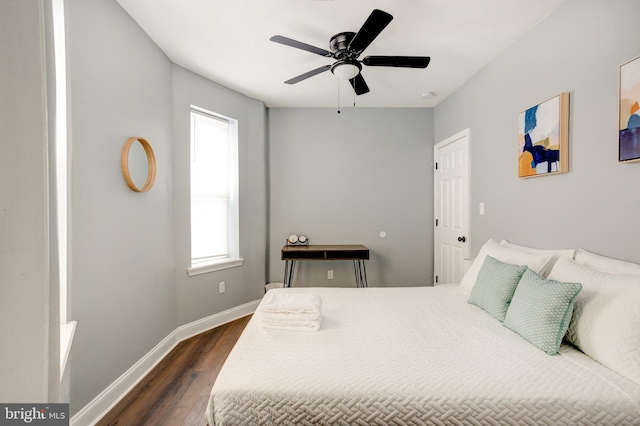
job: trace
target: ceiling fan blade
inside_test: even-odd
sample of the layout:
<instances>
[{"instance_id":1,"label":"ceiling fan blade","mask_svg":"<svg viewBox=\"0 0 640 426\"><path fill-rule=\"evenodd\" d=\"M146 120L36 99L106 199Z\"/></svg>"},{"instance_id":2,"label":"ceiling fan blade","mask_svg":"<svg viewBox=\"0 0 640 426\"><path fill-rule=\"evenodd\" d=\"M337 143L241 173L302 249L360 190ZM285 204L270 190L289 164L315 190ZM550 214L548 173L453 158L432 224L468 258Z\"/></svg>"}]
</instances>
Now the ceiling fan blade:
<instances>
[{"instance_id":1,"label":"ceiling fan blade","mask_svg":"<svg viewBox=\"0 0 640 426\"><path fill-rule=\"evenodd\" d=\"M398 67L417 68L426 68L430 62L430 57L404 56L367 56L362 61L363 65L372 66Z\"/></svg>"},{"instance_id":2,"label":"ceiling fan blade","mask_svg":"<svg viewBox=\"0 0 640 426\"><path fill-rule=\"evenodd\" d=\"M270 38L270 42L271 41L282 44L292 47L307 51L313 53L326 57L331 57L334 55L328 51L305 43L301 42L279 35L276 35Z\"/></svg>"},{"instance_id":3,"label":"ceiling fan blade","mask_svg":"<svg viewBox=\"0 0 640 426\"><path fill-rule=\"evenodd\" d=\"M361 28L351 41L347 48L359 52L364 51L370 44L391 21L393 16L385 12L378 9L374 9Z\"/></svg>"},{"instance_id":4,"label":"ceiling fan blade","mask_svg":"<svg viewBox=\"0 0 640 426\"><path fill-rule=\"evenodd\" d=\"M363 74L358 74L357 76L349 80L356 94L357 95L361 95L369 92L370 90L367 85L362 75Z\"/></svg>"},{"instance_id":5,"label":"ceiling fan blade","mask_svg":"<svg viewBox=\"0 0 640 426\"><path fill-rule=\"evenodd\" d=\"M300 75L284 82L287 84L295 84L306 79L326 71L330 69L331 65L327 65L323 66L308 72Z\"/></svg>"}]
</instances>

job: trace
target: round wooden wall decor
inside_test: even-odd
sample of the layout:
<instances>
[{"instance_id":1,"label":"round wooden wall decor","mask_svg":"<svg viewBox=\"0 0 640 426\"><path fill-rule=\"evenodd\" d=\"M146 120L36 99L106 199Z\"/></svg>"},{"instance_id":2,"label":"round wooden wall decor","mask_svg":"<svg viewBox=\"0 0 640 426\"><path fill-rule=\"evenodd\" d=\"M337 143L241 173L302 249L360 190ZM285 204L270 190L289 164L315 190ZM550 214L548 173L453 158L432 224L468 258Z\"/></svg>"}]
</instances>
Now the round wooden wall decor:
<instances>
[{"instance_id":1,"label":"round wooden wall decor","mask_svg":"<svg viewBox=\"0 0 640 426\"><path fill-rule=\"evenodd\" d=\"M125 143L122 149L121 156L121 166L124 179L130 189L136 192L146 192L152 187L156 176L156 162L154 153L152 148L148 141L141 137L130 137ZM146 180L142 188L138 188L138 187L132 178L129 167L129 155L132 146L136 141L141 145L145 152L148 166Z\"/></svg>"}]
</instances>

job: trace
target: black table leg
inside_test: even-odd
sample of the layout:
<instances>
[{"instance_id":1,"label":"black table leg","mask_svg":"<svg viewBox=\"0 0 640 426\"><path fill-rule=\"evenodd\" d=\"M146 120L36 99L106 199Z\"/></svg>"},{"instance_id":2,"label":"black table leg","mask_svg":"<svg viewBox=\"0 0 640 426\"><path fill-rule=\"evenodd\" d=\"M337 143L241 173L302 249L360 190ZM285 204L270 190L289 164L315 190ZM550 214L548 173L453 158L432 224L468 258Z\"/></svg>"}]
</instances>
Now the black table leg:
<instances>
[{"instance_id":1,"label":"black table leg","mask_svg":"<svg viewBox=\"0 0 640 426\"><path fill-rule=\"evenodd\" d=\"M356 283L356 287L361 288L368 287L366 275L366 271L365 267L364 260L353 260L355 277Z\"/></svg>"},{"instance_id":2,"label":"black table leg","mask_svg":"<svg viewBox=\"0 0 640 426\"><path fill-rule=\"evenodd\" d=\"M285 262L284 283L284 287L291 287L294 273L295 264L295 260L286 260Z\"/></svg>"},{"instance_id":3,"label":"black table leg","mask_svg":"<svg viewBox=\"0 0 640 426\"><path fill-rule=\"evenodd\" d=\"M368 287L368 285L366 273L365 261L363 260L359 260L362 266L362 287Z\"/></svg>"}]
</instances>

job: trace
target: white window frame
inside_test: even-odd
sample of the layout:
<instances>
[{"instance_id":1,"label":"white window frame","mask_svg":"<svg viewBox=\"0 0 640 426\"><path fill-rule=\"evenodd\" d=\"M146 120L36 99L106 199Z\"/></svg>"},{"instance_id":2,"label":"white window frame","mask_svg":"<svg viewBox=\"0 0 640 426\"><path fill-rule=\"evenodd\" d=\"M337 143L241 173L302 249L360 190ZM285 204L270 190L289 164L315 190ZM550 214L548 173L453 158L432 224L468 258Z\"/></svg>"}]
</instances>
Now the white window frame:
<instances>
[{"instance_id":1,"label":"white window frame","mask_svg":"<svg viewBox=\"0 0 640 426\"><path fill-rule=\"evenodd\" d=\"M194 260L191 251L191 237L192 229L190 225L190 266L187 271L189 276L197 275L240 266L244 263L244 259L240 257L239 236L239 188L238 157L238 124L237 120L191 105L190 112L190 169L193 156L195 131L194 133L194 114L221 121L228 123L229 127L229 255L225 258L208 259L202 260ZM190 175L190 193L189 197L190 213L190 222L191 220L191 172Z\"/></svg>"},{"instance_id":2,"label":"white window frame","mask_svg":"<svg viewBox=\"0 0 640 426\"><path fill-rule=\"evenodd\" d=\"M67 127L67 110L66 51L66 42L64 12L64 0L53 0L52 4L53 20L54 54L54 61L56 86L55 91L56 103L55 114L56 126L55 145L56 181L56 204L57 216L59 288L60 330L60 380L62 382L75 332L77 322L69 320L68 316L69 306L68 288L70 283L69 262L71 246L70 231L68 226L70 213L69 166L69 155Z\"/></svg>"}]
</instances>

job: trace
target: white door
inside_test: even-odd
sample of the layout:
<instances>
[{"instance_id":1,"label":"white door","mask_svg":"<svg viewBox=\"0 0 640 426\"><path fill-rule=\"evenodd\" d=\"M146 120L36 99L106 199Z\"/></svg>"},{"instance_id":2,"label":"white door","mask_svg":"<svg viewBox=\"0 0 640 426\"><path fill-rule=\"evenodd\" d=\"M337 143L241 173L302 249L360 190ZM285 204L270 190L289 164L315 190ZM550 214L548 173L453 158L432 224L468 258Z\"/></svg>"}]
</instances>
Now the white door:
<instances>
[{"instance_id":1,"label":"white door","mask_svg":"<svg viewBox=\"0 0 640 426\"><path fill-rule=\"evenodd\" d=\"M470 254L469 227L469 128L433 146L434 148L434 285L446 283L460 283L463 272L463 259L468 258Z\"/></svg>"}]
</instances>

